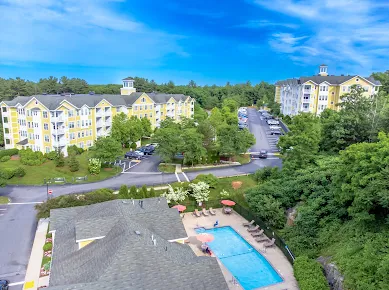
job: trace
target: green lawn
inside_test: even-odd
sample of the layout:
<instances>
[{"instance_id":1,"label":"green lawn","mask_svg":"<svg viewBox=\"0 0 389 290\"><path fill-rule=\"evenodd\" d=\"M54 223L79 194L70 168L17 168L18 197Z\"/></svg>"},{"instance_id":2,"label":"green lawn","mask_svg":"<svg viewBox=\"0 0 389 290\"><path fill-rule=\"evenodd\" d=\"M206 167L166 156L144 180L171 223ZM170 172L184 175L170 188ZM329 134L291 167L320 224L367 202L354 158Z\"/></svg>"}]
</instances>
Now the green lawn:
<instances>
[{"instance_id":1,"label":"green lawn","mask_svg":"<svg viewBox=\"0 0 389 290\"><path fill-rule=\"evenodd\" d=\"M175 171L176 166L174 165L169 165L161 164L158 166L158 170L162 172L169 173L174 173Z\"/></svg>"},{"instance_id":2,"label":"green lawn","mask_svg":"<svg viewBox=\"0 0 389 290\"><path fill-rule=\"evenodd\" d=\"M60 167L56 167L54 162L49 160L43 164L39 166L28 166L21 164L19 160L10 160L6 162L1 163L0 168L13 169L18 167L22 167L26 170L26 174L23 178L15 177L7 181L8 184L38 185L43 184L44 177L45 178L65 177L66 182L72 182L72 178L75 177L87 176L87 182L92 182L102 180L113 176L119 173L121 171L117 168L107 169L102 169L100 174L96 175L90 175L88 171L88 157L85 151L85 153L76 156L80 163L80 167L79 171L75 172L70 172L68 166Z\"/></svg>"},{"instance_id":3,"label":"green lawn","mask_svg":"<svg viewBox=\"0 0 389 290\"><path fill-rule=\"evenodd\" d=\"M250 154L243 154L235 156L232 159L233 161L241 163L242 165L245 164L249 163L250 161Z\"/></svg>"},{"instance_id":4,"label":"green lawn","mask_svg":"<svg viewBox=\"0 0 389 290\"><path fill-rule=\"evenodd\" d=\"M8 204L9 202L9 201L8 197L2 196L0 196L0 204Z\"/></svg>"}]
</instances>

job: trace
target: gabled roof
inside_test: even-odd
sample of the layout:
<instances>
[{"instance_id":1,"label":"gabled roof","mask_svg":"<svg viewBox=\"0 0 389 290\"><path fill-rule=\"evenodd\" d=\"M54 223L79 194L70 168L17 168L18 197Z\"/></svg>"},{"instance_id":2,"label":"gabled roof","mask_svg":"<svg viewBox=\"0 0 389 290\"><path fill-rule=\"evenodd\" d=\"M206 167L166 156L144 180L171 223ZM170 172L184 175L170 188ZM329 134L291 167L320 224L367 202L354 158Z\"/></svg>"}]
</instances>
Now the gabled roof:
<instances>
[{"instance_id":1,"label":"gabled roof","mask_svg":"<svg viewBox=\"0 0 389 290\"><path fill-rule=\"evenodd\" d=\"M84 105L93 108L103 100L105 100L113 106L125 106L130 107L144 92L135 92L128 95L110 95L100 94L102 95L95 94L93 95L87 94L61 95L34 95L29 97L23 96L19 96L10 101L4 101L5 104L9 106L15 106L19 103L24 106L25 105L34 98L40 102L46 107L50 110L55 110L65 101L71 104L77 108L80 108ZM189 97L182 94L175 94L153 93L144 93L148 96L156 103L164 103L172 97L177 101L184 101Z\"/></svg>"},{"instance_id":2,"label":"gabled roof","mask_svg":"<svg viewBox=\"0 0 389 290\"><path fill-rule=\"evenodd\" d=\"M326 82L332 85L339 85L353 78L358 76L358 75L337 76L329 75L325 76L315 75L313 76L301 77L297 79L289 79L281 81L276 82L276 85L279 86L285 85L289 83L294 83L292 82L297 80L298 84L303 84L310 81L316 84L320 84L324 82ZM367 77L367 78L359 76L359 77L375 85L379 86L381 85L380 81L375 80L373 77Z\"/></svg>"},{"instance_id":3,"label":"gabled roof","mask_svg":"<svg viewBox=\"0 0 389 290\"><path fill-rule=\"evenodd\" d=\"M179 244L168 240L187 237L178 210L169 208L164 198L144 199L141 207L138 200L115 200L87 206L51 210L50 225L50 231L55 230L55 234L49 290L80 289L90 290L99 289L127 289L132 290L145 289L184 289L223 290L228 288L216 258L206 257L197 257L188 245ZM84 238L96 235L103 238L96 240L79 250L75 238ZM156 240L156 244L152 243L151 236Z\"/></svg>"}]
</instances>

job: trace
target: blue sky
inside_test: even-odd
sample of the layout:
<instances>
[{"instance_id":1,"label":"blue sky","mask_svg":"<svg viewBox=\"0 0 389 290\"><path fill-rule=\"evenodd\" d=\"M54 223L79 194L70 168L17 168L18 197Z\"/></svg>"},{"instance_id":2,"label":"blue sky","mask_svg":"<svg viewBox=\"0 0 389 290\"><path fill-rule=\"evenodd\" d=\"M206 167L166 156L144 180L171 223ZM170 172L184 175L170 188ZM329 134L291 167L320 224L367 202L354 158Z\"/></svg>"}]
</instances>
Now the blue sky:
<instances>
[{"instance_id":1,"label":"blue sky","mask_svg":"<svg viewBox=\"0 0 389 290\"><path fill-rule=\"evenodd\" d=\"M389 69L389 2L384 0L195 0L133 1L129 0L0 0L0 14L2 18L0 26L0 77L20 77L33 80L52 75L84 78L90 83L120 83L122 78L136 75L162 82L172 80L177 84L186 84L192 79L201 84L220 84L250 81L256 83L262 80L273 82L285 78L316 74L321 63L329 65L329 74L355 74L368 75L374 71L383 71Z\"/></svg>"}]
</instances>

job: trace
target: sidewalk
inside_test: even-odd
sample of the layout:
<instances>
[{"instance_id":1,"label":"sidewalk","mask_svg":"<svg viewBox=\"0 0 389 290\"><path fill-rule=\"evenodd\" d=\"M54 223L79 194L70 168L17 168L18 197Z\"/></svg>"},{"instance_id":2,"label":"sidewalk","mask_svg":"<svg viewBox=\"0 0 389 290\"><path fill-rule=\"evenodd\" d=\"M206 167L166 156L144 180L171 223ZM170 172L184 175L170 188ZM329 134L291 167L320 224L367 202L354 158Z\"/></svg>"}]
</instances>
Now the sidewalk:
<instances>
[{"instance_id":1,"label":"sidewalk","mask_svg":"<svg viewBox=\"0 0 389 290\"><path fill-rule=\"evenodd\" d=\"M47 219L39 219L38 224L32 249L29 261L27 268L25 279L24 289L37 289L39 286L39 281L41 265L43 254L43 247L45 243L47 231L48 230L49 220Z\"/></svg>"}]
</instances>

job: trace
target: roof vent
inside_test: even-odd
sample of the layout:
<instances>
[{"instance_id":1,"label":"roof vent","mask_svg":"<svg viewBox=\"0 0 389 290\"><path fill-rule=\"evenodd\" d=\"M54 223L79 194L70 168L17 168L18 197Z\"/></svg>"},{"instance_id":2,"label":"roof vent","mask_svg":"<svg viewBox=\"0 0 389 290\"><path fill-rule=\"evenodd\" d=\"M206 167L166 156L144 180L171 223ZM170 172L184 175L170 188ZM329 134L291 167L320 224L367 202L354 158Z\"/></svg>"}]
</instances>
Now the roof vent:
<instances>
[{"instance_id":1,"label":"roof vent","mask_svg":"<svg viewBox=\"0 0 389 290\"><path fill-rule=\"evenodd\" d=\"M140 235L141 235L140 231L135 231L135 234L139 236Z\"/></svg>"},{"instance_id":2,"label":"roof vent","mask_svg":"<svg viewBox=\"0 0 389 290\"><path fill-rule=\"evenodd\" d=\"M156 246L157 242L155 238L153 241L153 245Z\"/></svg>"},{"instance_id":3,"label":"roof vent","mask_svg":"<svg viewBox=\"0 0 389 290\"><path fill-rule=\"evenodd\" d=\"M143 208L143 200L139 200L139 202L138 202L140 207Z\"/></svg>"},{"instance_id":4,"label":"roof vent","mask_svg":"<svg viewBox=\"0 0 389 290\"><path fill-rule=\"evenodd\" d=\"M95 95L95 92L93 91L89 91L89 95Z\"/></svg>"}]
</instances>

